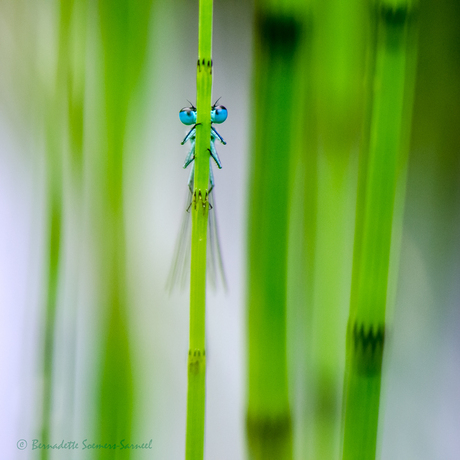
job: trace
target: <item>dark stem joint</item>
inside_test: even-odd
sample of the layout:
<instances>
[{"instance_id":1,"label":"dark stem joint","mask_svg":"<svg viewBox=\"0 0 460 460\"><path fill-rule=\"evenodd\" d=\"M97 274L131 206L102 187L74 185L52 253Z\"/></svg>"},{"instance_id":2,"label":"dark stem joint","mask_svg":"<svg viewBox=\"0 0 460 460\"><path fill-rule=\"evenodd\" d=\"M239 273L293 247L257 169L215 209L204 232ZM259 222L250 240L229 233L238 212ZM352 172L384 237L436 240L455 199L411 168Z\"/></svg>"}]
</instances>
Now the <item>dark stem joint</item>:
<instances>
[{"instance_id":1,"label":"dark stem joint","mask_svg":"<svg viewBox=\"0 0 460 460\"><path fill-rule=\"evenodd\" d=\"M373 355L379 347L383 349L385 338L385 329L384 325L375 325L366 326L362 323L363 324L354 323L352 332L353 336L353 341L355 348L360 349L365 352L369 347Z\"/></svg>"},{"instance_id":2,"label":"dark stem joint","mask_svg":"<svg viewBox=\"0 0 460 460\"><path fill-rule=\"evenodd\" d=\"M351 336L354 360L356 368L360 374L373 375L380 372L381 368L385 341L385 324L366 325L363 323L354 322L351 329Z\"/></svg>"}]
</instances>

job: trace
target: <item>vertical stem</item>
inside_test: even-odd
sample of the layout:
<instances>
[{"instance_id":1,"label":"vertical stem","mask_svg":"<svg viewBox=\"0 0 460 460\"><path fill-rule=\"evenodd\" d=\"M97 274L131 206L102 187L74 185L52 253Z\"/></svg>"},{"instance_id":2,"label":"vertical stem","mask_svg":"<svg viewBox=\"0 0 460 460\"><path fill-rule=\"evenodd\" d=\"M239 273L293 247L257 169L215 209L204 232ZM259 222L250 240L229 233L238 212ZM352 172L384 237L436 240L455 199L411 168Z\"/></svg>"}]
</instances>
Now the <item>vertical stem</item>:
<instances>
[{"instance_id":1,"label":"vertical stem","mask_svg":"<svg viewBox=\"0 0 460 460\"><path fill-rule=\"evenodd\" d=\"M208 193L211 125L210 113L211 105L212 73L212 12L213 4L212 0L199 0L199 35L197 73L197 128L195 152L195 172L193 200L191 209L192 219L190 298L190 334L188 366L187 415L186 442L186 460L202 460L204 453L205 401L205 375L206 371L205 338L206 276L206 263L207 229L209 205L207 198Z\"/></svg>"},{"instance_id":2,"label":"vertical stem","mask_svg":"<svg viewBox=\"0 0 460 460\"><path fill-rule=\"evenodd\" d=\"M308 460L328 460L337 458L340 444L340 391L343 384L343 370L344 364L343 345L345 340L351 273L351 248L353 244L355 185L354 168L357 144L362 130L363 106L362 82L364 74L363 65L365 59L366 33L368 28L366 3L356 0L332 0L327 2L314 0L313 50L311 63L313 78L313 102L305 106L312 111L316 130L315 147L312 151L316 158L315 171L307 171L308 181L316 181L315 199L316 213L314 223L316 232L310 246L314 257L313 275L311 281L311 311L307 327L309 372L308 377L311 387L311 409L307 413L307 428L306 444ZM305 202L312 199L305 193Z\"/></svg>"},{"instance_id":3,"label":"vertical stem","mask_svg":"<svg viewBox=\"0 0 460 460\"><path fill-rule=\"evenodd\" d=\"M47 100L48 105L45 109L46 117L45 125L47 145L47 153L49 181L48 186L48 214L48 251L49 257L47 270L48 270L47 302L45 314L43 385L43 412L41 434L43 444L50 443L52 420L52 396L53 364L55 344L55 327L56 323L58 290L60 278L61 251L60 247L63 227L62 195L63 191L61 146L62 138L62 133L67 127L63 112L68 85L69 53L69 30L73 7L73 1L68 2L61 2L59 14L59 33L58 56L56 71L56 91L51 98ZM40 454L41 459L46 460L50 457L49 450L43 449Z\"/></svg>"},{"instance_id":4,"label":"vertical stem","mask_svg":"<svg viewBox=\"0 0 460 460\"><path fill-rule=\"evenodd\" d=\"M59 192L56 189L55 185L52 180L51 189L49 192L49 242L48 281L46 315L45 314L46 322L44 335L45 343L44 351L43 388L43 410L41 436L43 444L50 443L52 415L52 387L53 367L54 341L57 306L57 298L59 279L60 257L60 251L62 219L62 205ZM49 453L47 449L42 449L39 457L43 460L49 459Z\"/></svg>"},{"instance_id":5,"label":"vertical stem","mask_svg":"<svg viewBox=\"0 0 460 460\"><path fill-rule=\"evenodd\" d=\"M129 324L130 316L126 274L126 251L124 185L124 166L126 155L131 153L127 148L128 130L132 105L138 93L148 54L150 12L153 0L134 1L126 0L99 0L96 4L100 30L103 62L104 118L101 130L107 141L98 151L102 166L96 190L92 190L96 203L98 215L95 234L98 238L98 257L100 261L100 295L105 317L101 336L102 344L97 421L98 435L101 442L116 439L130 442L133 437L137 403L137 379L133 363ZM135 452L116 449L110 455L113 460L135 457Z\"/></svg>"},{"instance_id":6,"label":"vertical stem","mask_svg":"<svg viewBox=\"0 0 460 460\"><path fill-rule=\"evenodd\" d=\"M304 12L306 6L288 2L261 2L256 3L256 36L253 105L262 116L256 117L253 131L252 152L253 156L250 186L248 245L248 295L247 299L248 321L248 388L247 431L250 459L285 460L292 458L292 425L289 398L287 351L286 339L288 227L293 159L297 151L293 149L293 140L296 134L297 92L298 72L302 70L299 65L300 45L305 36L307 25Z\"/></svg>"},{"instance_id":7,"label":"vertical stem","mask_svg":"<svg viewBox=\"0 0 460 460\"><path fill-rule=\"evenodd\" d=\"M386 333L388 328L385 323L389 271L390 251L392 245L396 191L405 177L407 158L407 143L413 83L413 52L410 31L414 19L411 3L401 2L397 5L384 1L377 4L377 16L375 48L375 62L372 81L372 92L369 109L369 127L365 149L360 164L350 311L347 340L347 359L345 379L343 413L343 460L369 460L375 458L376 451L382 360Z\"/></svg>"}]
</instances>

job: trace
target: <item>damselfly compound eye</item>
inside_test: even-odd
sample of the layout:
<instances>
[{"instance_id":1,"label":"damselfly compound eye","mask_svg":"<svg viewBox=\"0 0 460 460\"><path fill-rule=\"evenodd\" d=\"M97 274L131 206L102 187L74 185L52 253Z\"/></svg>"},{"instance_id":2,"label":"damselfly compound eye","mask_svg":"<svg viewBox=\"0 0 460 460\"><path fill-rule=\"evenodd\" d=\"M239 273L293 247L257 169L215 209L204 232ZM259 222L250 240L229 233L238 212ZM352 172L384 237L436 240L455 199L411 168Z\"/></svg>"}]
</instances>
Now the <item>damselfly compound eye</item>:
<instances>
[{"instance_id":1,"label":"damselfly compound eye","mask_svg":"<svg viewBox=\"0 0 460 460\"><path fill-rule=\"evenodd\" d=\"M179 113L179 117L181 122L186 125L191 125L196 123L196 117L197 117L196 113L196 109L188 107L181 109Z\"/></svg>"},{"instance_id":2,"label":"damselfly compound eye","mask_svg":"<svg viewBox=\"0 0 460 460\"><path fill-rule=\"evenodd\" d=\"M211 111L211 122L219 124L224 122L227 118L228 116L228 112L227 110L224 106L220 105L218 106L214 106Z\"/></svg>"}]
</instances>

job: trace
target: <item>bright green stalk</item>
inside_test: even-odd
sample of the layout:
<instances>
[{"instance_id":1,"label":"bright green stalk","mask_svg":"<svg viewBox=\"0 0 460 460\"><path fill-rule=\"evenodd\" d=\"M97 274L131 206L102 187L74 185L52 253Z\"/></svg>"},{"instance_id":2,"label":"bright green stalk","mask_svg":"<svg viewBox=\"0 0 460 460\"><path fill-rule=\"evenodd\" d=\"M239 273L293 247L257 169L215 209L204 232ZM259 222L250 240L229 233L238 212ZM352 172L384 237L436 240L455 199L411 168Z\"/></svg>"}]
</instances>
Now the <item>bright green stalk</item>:
<instances>
[{"instance_id":1,"label":"bright green stalk","mask_svg":"<svg viewBox=\"0 0 460 460\"><path fill-rule=\"evenodd\" d=\"M52 183L49 192L49 227L48 252L49 256L48 265L48 273L47 302L45 314L44 349L43 384L43 409L41 435L42 442L47 445L50 441L52 414L52 378L54 347L54 341L57 307L56 303L58 290L60 262L60 252L62 224L62 203L60 197ZM43 449L40 455L41 460L45 460L49 458L49 450Z\"/></svg>"},{"instance_id":2,"label":"bright green stalk","mask_svg":"<svg viewBox=\"0 0 460 460\"><path fill-rule=\"evenodd\" d=\"M48 278L47 293L47 302L45 311L43 385L43 409L41 433L42 442L47 445L51 440L52 412L52 395L53 365L55 328L57 311L57 302L61 263L61 245L63 222L63 208L62 195L63 191L62 168L62 134L68 127L65 123L63 115L68 86L69 66L69 26L72 15L72 2L61 2L59 14L59 32L58 57L56 71L56 91L52 96L44 101L48 104L44 109L46 115L46 130L48 169L48 253L49 257L47 271ZM40 453L40 459L47 460L50 456L49 450L43 449Z\"/></svg>"},{"instance_id":3,"label":"bright green stalk","mask_svg":"<svg viewBox=\"0 0 460 460\"><path fill-rule=\"evenodd\" d=\"M253 133L252 148L253 155L250 186L248 255L248 386L247 431L250 459L272 460L292 459L292 423L288 392L286 310L287 282L288 228L293 159L296 152L293 148L293 139L297 125L294 120L299 114L296 83L299 69L299 47L307 26L304 13L306 4L293 2L260 2L256 6L256 40L253 90L253 105L262 116L256 117Z\"/></svg>"},{"instance_id":4,"label":"bright green stalk","mask_svg":"<svg viewBox=\"0 0 460 460\"><path fill-rule=\"evenodd\" d=\"M376 5L376 20L375 61L372 77L372 91L369 109L369 124L368 139L360 163L352 284L347 340L347 359L344 390L343 419L343 460L370 460L375 459L379 410L382 358L388 328L385 322L390 258L396 191L405 177L407 161L407 144L413 88L413 59L414 53L412 36L414 13L412 3L383 1Z\"/></svg>"},{"instance_id":5,"label":"bright green stalk","mask_svg":"<svg viewBox=\"0 0 460 460\"><path fill-rule=\"evenodd\" d=\"M61 0L61 4L72 3L72 19L71 30L69 31L72 47L71 60L69 64L69 80L67 94L70 151L72 164L72 169L75 173L77 187L82 187L83 161L84 123L85 66L87 50L89 49L87 42L87 34L88 0L74 0L71 3L66 0Z\"/></svg>"},{"instance_id":6,"label":"bright green stalk","mask_svg":"<svg viewBox=\"0 0 460 460\"><path fill-rule=\"evenodd\" d=\"M306 105L305 109L313 111L316 131L316 147L310 155L316 157L316 170L306 170L306 183L316 182L316 214L309 217L316 228L315 240L310 243L309 257L314 259L313 285L308 288L313 291L307 338L309 363L308 379L313 390L312 410L307 412L306 458L318 460L336 459L339 451L340 439L340 395L344 364L343 346L345 338L351 274L351 249L353 240L355 188L355 161L357 146L362 129L363 108L364 104L362 91L364 76L365 47L368 25L365 5L361 0L333 1L314 0L313 52L310 63L314 77L313 85L314 104ZM311 190L303 192L305 202L311 200ZM305 232L307 243L312 230L307 228ZM311 206L308 211L315 211Z\"/></svg>"},{"instance_id":7,"label":"bright green stalk","mask_svg":"<svg viewBox=\"0 0 460 460\"><path fill-rule=\"evenodd\" d=\"M136 390L128 323L129 315L126 283L125 224L123 191L125 144L127 129L128 114L137 93L146 62L152 0L135 1L123 0L99 0L97 5L103 52L103 78L105 119L100 129L108 143L97 152L102 156L103 164L94 195L100 199L98 213L99 228L98 241L99 259L103 263L99 282L101 299L104 306L104 328L102 332L102 352L100 368L98 411L98 438L102 443L117 440L134 441L133 426ZM121 451L117 449L112 452L98 453L99 458L126 459L136 455L129 451Z\"/></svg>"},{"instance_id":8,"label":"bright green stalk","mask_svg":"<svg viewBox=\"0 0 460 460\"><path fill-rule=\"evenodd\" d=\"M197 118L195 156L195 168L193 202L191 207L192 219L190 298L190 327L188 371L186 447L186 460L202 460L204 453L205 408L205 380L206 368L205 335L206 279L206 258L208 215L209 207L207 197L208 193L211 125L210 115L212 82L212 24L213 4L212 0L199 0L199 33L197 75Z\"/></svg>"}]
</instances>

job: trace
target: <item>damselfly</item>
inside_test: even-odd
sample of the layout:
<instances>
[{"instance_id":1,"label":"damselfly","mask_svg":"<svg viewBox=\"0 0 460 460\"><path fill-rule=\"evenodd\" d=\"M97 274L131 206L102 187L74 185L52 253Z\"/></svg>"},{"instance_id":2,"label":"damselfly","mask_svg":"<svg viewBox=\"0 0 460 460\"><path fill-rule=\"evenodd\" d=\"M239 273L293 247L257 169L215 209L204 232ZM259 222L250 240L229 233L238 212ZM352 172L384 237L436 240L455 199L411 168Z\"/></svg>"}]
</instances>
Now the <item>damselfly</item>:
<instances>
[{"instance_id":1,"label":"damselfly","mask_svg":"<svg viewBox=\"0 0 460 460\"><path fill-rule=\"evenodd\" d=\"M186 125L193 125L181 143L183 146L188 140L190 144L190 149L185 159L183 167L185 169L191 165L188 183L187 213L184 217L180 234L176 246L175 261L170 273L167 284L170 289L179 282L184 287L186 278L189 272L190 254L190 209L192 202L194 179L194 167L197 119L196 108L192 105L181 109L179 113L180 121ZM216 164L218 168L222 170L222 165L215 146L217 138L223 145L227 144L212 124L221 124L227 119L228 113L227 109L216 102L211 108L211 133L209 153L210 155L208 201L209 202L207 268L209 280L213 286L217 285L218 274L225 288L226 283L220 249L217 226L215 196L213 190L215 185L212 167L212 159Z\"/></svg>"},{"instance_id":2,"label":"damselfly","mask_svg":"<svg viewBox=\"0 0 460 460\"><path fill-rule=\"evenodd\" d=\"M181 122L186 125L193 125L193 126L185 137L181 144L183 145L188 141L190 141L190 150L186 157L183 167L185 169L191 164L192 164L188 182L188 186L191 193L192 193L194 177L194 165L193 160L195 159L196 125L197 115L196 109L192 103L191 107L182 108L179 113L179 117ZM221 124L227 119L228 113L227 109L221 105L217 106L217 100L211 109L211 139L209 153L210 151L210 166L209 177L210 187L208 191L209 195L214 187L214 178L212 168L211 159L213 159L219 169L222 169L222 165L215 146L216 139L219 139L222 144L227 144L224 140L212 125L212 123Z\"/></svg>"}]
</instances>

